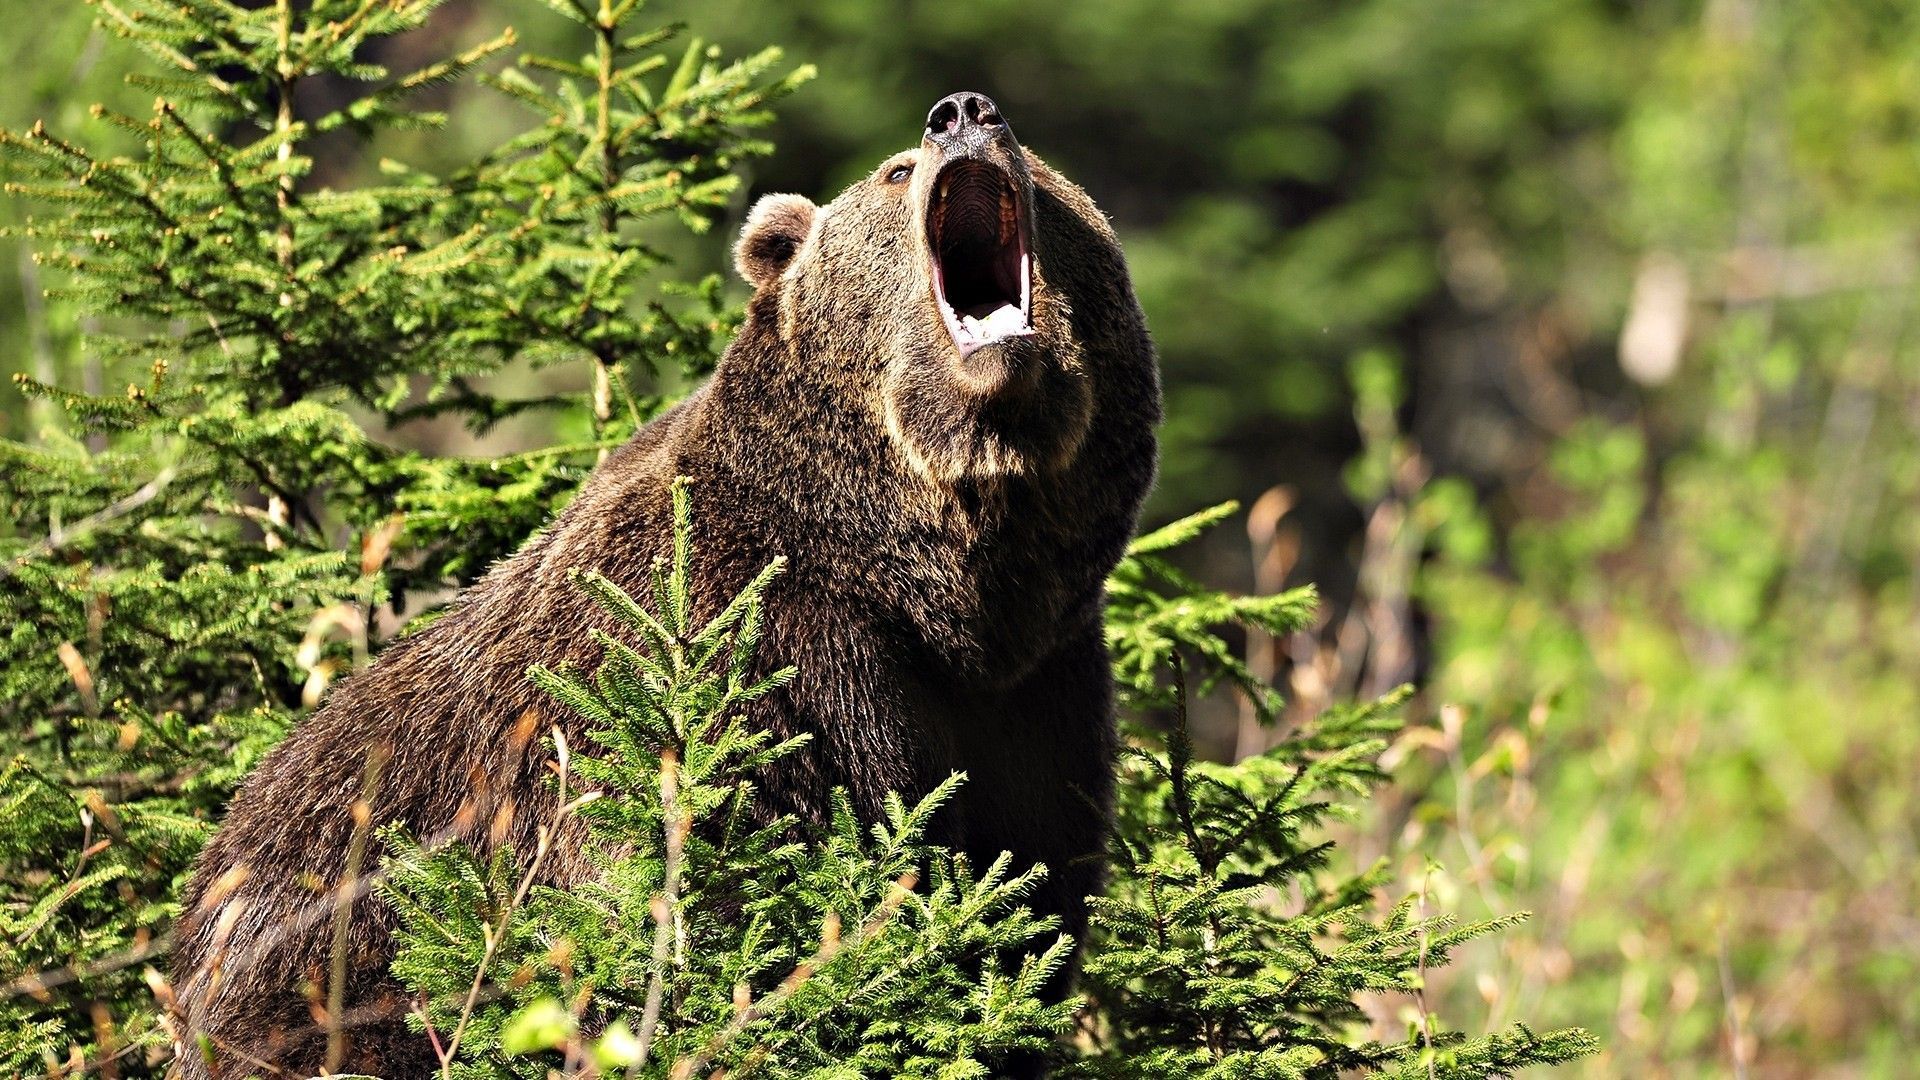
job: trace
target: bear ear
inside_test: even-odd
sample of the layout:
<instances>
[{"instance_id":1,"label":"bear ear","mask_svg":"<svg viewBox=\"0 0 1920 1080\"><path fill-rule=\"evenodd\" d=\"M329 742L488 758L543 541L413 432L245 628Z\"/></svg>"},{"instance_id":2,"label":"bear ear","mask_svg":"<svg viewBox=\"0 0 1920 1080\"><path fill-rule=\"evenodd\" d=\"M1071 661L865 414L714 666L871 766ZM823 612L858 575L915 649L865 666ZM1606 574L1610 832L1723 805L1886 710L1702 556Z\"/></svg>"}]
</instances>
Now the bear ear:
<instances>
[{"instance_id":1,"label":"bear ear","mask_svg":"<svg viewBox=\"0 0 1920 1080\"><path fill-rule=\"evenodd\" d=\"M789 194L774 194L762 197L750 211L734 250L735 266L742 277L758 291L777 280L807 237L817 210L814 203L802 196Z\"/></svg>"}]
</instances>

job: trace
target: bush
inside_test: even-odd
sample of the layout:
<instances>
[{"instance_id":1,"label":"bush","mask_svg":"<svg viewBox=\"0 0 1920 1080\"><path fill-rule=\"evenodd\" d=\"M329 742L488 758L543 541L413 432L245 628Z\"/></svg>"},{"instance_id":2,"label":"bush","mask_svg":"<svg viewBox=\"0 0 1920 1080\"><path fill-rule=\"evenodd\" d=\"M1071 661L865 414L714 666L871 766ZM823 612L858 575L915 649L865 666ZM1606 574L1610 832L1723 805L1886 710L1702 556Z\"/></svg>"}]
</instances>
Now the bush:
<instances>
[{"instance_id":1,"label":"bush","mask_svg":"<svg viewBox=\"0 0 1920 1080\"><path fill-rule=\"evenodd\" d=\"M670 229L705 232L726 209L769 103L808 77L769 50L729 64L697 40L664 52L676 31L635 26L636 6L548 1L591 44L579 60L531 56L496 74L474 74L515 40L511 31L399 77L370 61L383 39L423 25L434 2L334 0L260 8L133 1L101 5L102 23L155 60L131 80L158 95L150 118L96 112L141 148L130 157L98 153L43 128L0 135L13 192L58 209L23 230L66 283L55 299L95 321L87 346L120 393L85 393L16 375L23 391L64 411L34 443L1 442L0 721L16 749L0 776L0 1068L156 1073L168 1059L162 955L182 878L239 777L338 679L539 527L592 464L664 405L668 385L706 372L734 324L717 279L675 280L665 254ZM1116 864L1085 958L1086 1007L1044 1003L1037 990L1069 950L1017 902L1041 867L975 867L924 842L924 825L961 778L875 824L840 814L828 834L805 841L733 825L757 764L788 750L729 721L728 704L769 687L740 685L734 660L752 648L760 580L712 628L686 626L677 566L651 612L591 577L582 584L633 628L599 673L533 672L554 695L597 721L596 746L554 746L577 813L606 841L600 882L568 895L543 892L454 848L421 849L393 832L386 894L406 913L407 945L396 964L456 1069L474 1076L621 1067L662 1075L710 1064L821 1075L973 1074L1077 1027L1066 1071L1102 1075L1330 1076L1353 1067L1407 1075L1489 1076L1583 1052L1584 1034L1514 1032L1472 1039L1445 1032L1423 1008L1400 1042L1372 1041L1363 1005L1376 993L1419 993L1423 971L1490 924L1455 929L1412 899L1376 912L1380 873L1340 874L1312 828L1376 783L1386 705L1341 711L1233 768L1192 763L1178 723L1161 754L1142 749L1127 764ZM1185 701L1184 662L1268 700L1216 631L1236 620L1283 633L1304 618L1306 595L1240 600L1199 589L1158 556L1216 514L1144 538L1112 582L1115 667L1143 719ZM409 97L471 74L530 110L536 122L473 161L437 174L383 159L378 180L319 182L316 164L365 134L445 124ZM552 410L575 441L505 458L436 457L376 437L453 419L481 432L528 410ZM504 389L530 368L565 391L510 397Z\"/></svg>"}]
</instances>

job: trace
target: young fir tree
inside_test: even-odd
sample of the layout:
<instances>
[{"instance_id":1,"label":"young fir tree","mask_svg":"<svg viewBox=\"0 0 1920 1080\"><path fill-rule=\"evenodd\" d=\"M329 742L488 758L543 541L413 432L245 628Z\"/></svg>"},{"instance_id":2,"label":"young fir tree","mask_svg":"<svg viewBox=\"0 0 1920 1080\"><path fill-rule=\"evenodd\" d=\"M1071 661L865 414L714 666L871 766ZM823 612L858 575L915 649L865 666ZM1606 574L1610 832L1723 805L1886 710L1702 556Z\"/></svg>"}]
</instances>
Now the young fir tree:
<instances>
[{"instance_id":1,"label":"young fir tree","mask_svg":"<svg viewBox=\"0 0 1920 1080\"><path fill-rule=\"evenodd\" d=\"M0 768L0 1074L41 1073L56 1061L138 1072L164 1055L152 992L178 885L238 778L334 680L379 647L381 621L468 581L548 519L596 459L657 410L656 367L703 373L733 325L715 278L685 284L662 272L661 227L704 231L727 207L740 161L768 149L749 134L807 71L778 75L774 50L735 63L637 20L638 4L549 3L586 46L578 59L531 58L484 80L528 112L523 134L441 176L385 160L371 184L320 172L329 157L385 130L441 126L444 116L407 109L410 95L469 74L515 41L511 31L415 72L392 74L374 61L386 39L424 24L438 0L280 0L262 5L101 0L100 22L151 60L129 79L156 94L150 116L94 112L139 147L126 157L95 154L79 135L43 129L0 133L8 193L53 210L21 231L61 287L54 297L101 327L82 344L121 391L92 395L15 376L21 391L64 406L65 422L0 448L0 712L8 753ZM370 439L362 421L387 429L442 415L481 429L526 409L554 409L579 442L491 461L425 456ZM578 392L507 401L484 378L509 363L580 369Z\"/></svg>"},{"instance_id":2,"label":"young fir tree","mask_svg":"<svg viewBox=\"0 0 1920 1080\"><path fill-rule=\"evenodd\" d=\"M729 708L784 683L792 671L744 685L763 593L778 586L776 563L704 628L688 623L686 485L675 487L677 551L643 604L593 574L581 583L628 631L632 643L604 636L608 657L595 675L534 669L533 679L592 723L590 747L570 747L554 733L561 814L580 813L595 839L601 877L583 890L533 889L504 854L486 865L458 844L427 851L394 831L382 891L403 915L395 971L417 996L416 1022L440 1050L449 1077L581 1076L623 1068L631 1076L984 1077L1012 1054L1054 1056L1060 1074L1096 1077L1339 1077L1360 1069L1399 1077L1490 1077L1591 1052L1585 1033L1514 1031L1470 1038L1427 1016L1399 1042L1368 1039L1359 994L1414 994L1456 946L1513 922L1513 917L1459 928L1403 899L1382 915L1372 905L1389 884L1383 870L1336 872L1330 842L1308 834L1383 778L1376 763L1403 696L1333 712L1265 754L1228 767L1193 762L1184 727L1185 656L1203 665L1206 685L1247 675L1217 631L1230 622L1290 633L1311 617L1311 592L1241 599L1201 589L1158 557L1234 509L1220 506L1138 540L1110 583L1109 640L1132 708L1171 702L1178 718L1163 754L1135 746L1123 770L1113 875L1096 907L1079 1002L1047 1004L1040 991L1068 954L1069 942L1018 904L1043 867L975 866L925 842L926 824L963 775L912 806L896 802L884 823L861 823L842 809L826 836L793 840L788 821L748 825L755 767L796 747L744 729Z\"/></svg>"},{"instance_id":3,"label":"young fir tree","mask_svg":"<svg viewBox=\"0 0 1920 1080\"><path fill-rule=\"evenodd\" d=\"M594 676L535 668L533 679L591 722L592 747L555 745L562 814L579 813L595 841L600 876L584 889L532 889L504 855L484 866L460 845L426 851L394 832L383 893L402 915L395 971L420 997L418 1015L454 1076L530 1076L623 1068L635 1075L709 1076L715 1069L772 1076L973 1076L1011 1051L1040 1052L1071 1024L1071 1008L1041 1003L1039 989L1064 961L1068 945L1017 902L1042 870L998 864L979 869L925 841L929 821L961 781L957 776L913 805L895 798L884 822L861 822L842 801L824 836L795 838L791 819L756 825L750 807L756 768L799 747L745 728L732 707L786 683L791 668L753 685L742 681L759 634L759 601L781 568L776 562L705 627L689 623L688 487L674 488L677 540L673 564L655 569L653 594L644 606L596 574L579 578L587 593L630 630L634 644L602 636L608 657Z\"/></svg>"},{"instance_id":4,"label":"young fir tree","mask_svg":"<svg viewBox=\"0 0 1920 1080\"><path fill-rule=\"evenodd\" d=\"M25 442L0 442L0 721L11 753L0 771L0 1071L152 1074L165 1066L163 955L178 886L238 778L339 675L364 662L408 609L465 583L549 517L596 458L658 409L658 367L699 375L733 327L715 280L679 284L664 269L652 222L704 230L724 209L767 102L796 84L771 51L733 64L635 23L636 1L545 0L578 28L586 54L477 77L531 109L526 132L462 167L435 174L387 161L377 184L321 173L329 146L445 118L407 109L409 94L466 75L513 42L509 33L405 76L378 66L381 40L423 24L427 0L285 0L250 10L222 3L101 0L101 22L152 58L133 81L158 95L151 117L97 113L140 147L126 158L99 154L67 132L3 133L9 192L56 209L24 231L64 285L56 298L101 327L82 344L126 392L98 394L16 379L67 418ZM766 577L711 627L687 625L683 559L643 606L588 577L582 601L608 604L632 629L598 673L534 672L559 699L596 721L595 746L554 747L570 808L604 839L602 880L564 896L538 892L457 850L397 846L385 892L406 914L408 947L397 963L453 1071L480 1076L622 1068L638 1075L705 1075L715 1067L815 1075L978 1075L994 1060L1048 1046L1076 1014L1036 996L1066 948L1017 902L1040 868L971 865L923 840L950 786L873 824L840 814L824 838L741 825L756 765L787 751L729 720L730 704L774 687L739 683ZM1463 1040L1424 1026L1398 1046L1367 1042L1354 995L1410 988L1462 935L1400 911L1372 920L1358 901L1383 887L1376 874L1342 878L1302 830L1333 809L1305 799L1370 781L1379 714L1363 710L1234 769L1192 765L1181 747L1127 766L1115 876L1097 916L1071 1070L1104 1074L1327 1075L1352 1066L1478 1076L1578 1052L1579 1035ZM1296 626L1307 597L1234 599L1196 589L1154 555L1200 526L1192 521L1143 541L1113 581L1116 669L1141 708L1177 704L1185 688L1164 678L1179 654L1271 703L1215 632L1224 621ZM527 409L557 409L579 442L491 461L433 457L388 446L366 432L449 416L481 429ZM511 361L579 369L580 393L506 400L487 377Z\"/></svg>"},{"instance_id":5,"label":"young fir tree","mask_svg":"<svg viewBox=\"0 0 1920 1080\"><path fill-rule=\"evenodd\" d=\"M1265 597L1233 597L1203 588L1161 557L1236 511L1229 502L1138 538L1109 581L1108 639L1134 736L1121 764L1113 861L1104 896L1095 899L1080 989L1090 998L1081 1022L1083 1057L1071 1072L1098 1077L1338 1077L1360 1070L1407 1078L1505 1076L1527 1065L1559 1063L1592 1052L1596 1044L1582 1031L1536 1034L1520 1024L1510 1032L1472 1037L1445 1028L1422 1008L1420 1026L1395 1043L1372 1040L1359 1000L1366 995L1420 995L1427 969L1444 966L1451 950L1525 916L1456 927L1447 915L1426 916L1417 897L1404 897L1382 916L1373 907L1393 886L1383 862L1360 872L1340 869L1332 841L1314 833L1326 821L1351 818L1370 790L1387 779L1376 761L1396 730L1406 688L1377 701L1334 709L1289 734L1269 750L1230 766L1194 761L1186 725L1187 695L1231 683L1268 718L1280 703L1272 688L1256 681L1218 630L1234 623L1284 637L1312 623L1314 596L1308 588ZM1140 722L1147 707L1173 715L1170 729L1157 738ZM1197 665L1198 685L1189 687L1189 663Z\"/></svg>"}]
</instances>

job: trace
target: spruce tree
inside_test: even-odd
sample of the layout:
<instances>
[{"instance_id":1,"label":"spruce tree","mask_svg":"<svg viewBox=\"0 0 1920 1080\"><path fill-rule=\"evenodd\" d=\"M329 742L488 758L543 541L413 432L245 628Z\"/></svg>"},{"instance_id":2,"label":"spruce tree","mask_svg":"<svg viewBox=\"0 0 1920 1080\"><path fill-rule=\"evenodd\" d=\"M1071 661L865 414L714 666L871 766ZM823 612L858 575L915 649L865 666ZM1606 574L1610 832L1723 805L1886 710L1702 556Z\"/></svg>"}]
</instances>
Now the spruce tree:
<instances>
[{"instance_id":1,"label":"spruce tree","mask_svg":"<svg viewBox=\"0 0 1920 1080\"><path fill-rule=\"evenodd\" d=\"M1173 567L1165 554L1235 513L1228 502L1136 539L1108 583L1107 631L1130 739L1122 760L1111 868L1103 896L1095 898L1081 987L1089 1002L1080 1019L1080 1058L1068 1072L1098 1077L1333 1078L1361 1071L1411 1079L1506 1076L1528 1065L1565 1062L1594 1051L1595 1041L1581 1030L1535 1033L1523 1025L1479 1037L1449 1029L1426 1009L1423 981L1461 945L1524 918L1523 913L1459 927L1446 913L1427 914L1421 894L1403 896L1382 912L1376 905L1396 888L1384 863L1357 870L1344 866L1325 826L1355 817L1361 800L1389 778L1378 765L1411 690L1405 686L1379 700L1336 707L1282 737L1271 749L1231 765L1196 761L1186 724L1188 696L1231 685L1270 720L1279 701L1271 688L1255 681L1221 632L1237 626L1284 637L1312 624L1316 598L1307 587L1265 597L1237 597L1208 589ZM1362 996L1407 995L1419 1006L1420 1024L1397 1041L1368 1038Z\"/></svg>"},{"instance_id":2,"label":"spruce tree","mask_svg":"<svg viewBox=\"0 0 1920 1080\"><path fill-rule=\"evenodd\" d=\"M129 79L156 95L147 117L95 109L96 122L128 133L139 152L104 157L78 135L44 129L0 133L9 194L52 210L21 230L59 287L53 295L101 327L81 345L103 364L114 392L92 395L16 375L20 390L62 406L64 419L28 443L0 442L0 717L10 750L0 781L0 1072L44 1072L50 1060L152 1064L163 1053L148 972L161 969L170 907L185 870L240 775L335 681L379 648L382 625L475 576L547 520L603 450L619 443L662 404L656 374L702 374L733 325L717 279L677 280L657 244L662 227L705 231L727 208L741 161L768 148L751 134L806 69L780 74L777 51L723 62L710 47L640 21L638 3L545 5L578 25L581 57L530 57L483 80L528 112L525 133L442 175L382 160L379 179L336 187L315 182L315 149L395 129L440 126L446 117L408 107L419 90L466 77L514 44L512 30L416 71L394 73L364 59L381 40L422 26L439 3L426 0L284 0L250 9L224 3L101 0L100 23L149 57ZM579 440L512 457L472 460L414 453L368 436L432 416L456 417L479 430L532 409L555 410ZM485 378L509 364L583 369L581 392L506 399ZM328 112L302 113L307 83L357 88Z\"/></svg>"},{"instance_id":3,"label":"spruce tree","mask_svg":"<svg viewBox=\"0 0 1920 1080\"><path fill-rule=\"evenodd\" d=\"M930 820L965 778L956 776L913 804L894 797L883 822L860 822L843 798L823 836L796 838L792 819L758 822L752 812L754 769L799 747L747 729L732 708L785 684L793 670L743 683L759 633L759 602L782 568L775 562L706 626L689 623L688 488L683 481L674 488L677 541L672 565L658 567L645 605L596 574L576 579L633 639L601 636L608 657L593 674L535 668L530 675L562 704L589 720L592 745L572 748L554 731L561 814L580 814L592 834L599 879L583 889L532 888L504 854L484 865L459 845L425 850L396 833L382 889L403 919L394 971L420 997L416 1020L433 1038L453 1076L533 1076L619 1067L638 1075L707 1076L716 1069L773 1076L975 1076L1011 1051L1038 1051L1070 1025L1070 1007L1040 1001L1039 989L1064 961L1068 944L1017 902L1043 868L977 867L925 840Z\"/></svg>"}]
</instances>

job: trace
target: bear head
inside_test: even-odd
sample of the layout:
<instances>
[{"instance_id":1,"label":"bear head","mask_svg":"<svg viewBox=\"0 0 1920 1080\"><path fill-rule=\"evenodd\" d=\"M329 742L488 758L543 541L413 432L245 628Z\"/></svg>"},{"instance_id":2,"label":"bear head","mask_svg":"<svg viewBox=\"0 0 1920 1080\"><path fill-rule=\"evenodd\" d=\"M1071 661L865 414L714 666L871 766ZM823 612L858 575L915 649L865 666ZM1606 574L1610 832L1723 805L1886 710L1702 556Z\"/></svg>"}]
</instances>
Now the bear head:
<instances>
[{"instance_id":1,"label":"bear head","mask_svg":"<svg viewBox=\"0 0 1920 1080\"><path fill-rule=\"evenodd\" d=\"M789 193L765 196L752 208L735 250L736 269L756 290L741 337L720 366L720 379L754 384L756 401L780 400L784 417L812 428L787 433L799 443L816 442L823 424L859 442L855 427L879 432L919 478L938 485L1055 473L1073 464L1083 446L1109 369L1123 367L1152 381L1152 355L1118 245L1103 215L1082 192L1022 148L992 100L971 92L951 95L934 105L919 147L892 156L823 207Z\"/></svg>"}]
</instances>

